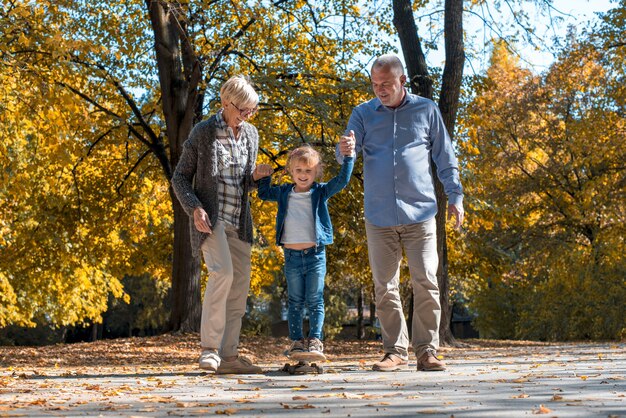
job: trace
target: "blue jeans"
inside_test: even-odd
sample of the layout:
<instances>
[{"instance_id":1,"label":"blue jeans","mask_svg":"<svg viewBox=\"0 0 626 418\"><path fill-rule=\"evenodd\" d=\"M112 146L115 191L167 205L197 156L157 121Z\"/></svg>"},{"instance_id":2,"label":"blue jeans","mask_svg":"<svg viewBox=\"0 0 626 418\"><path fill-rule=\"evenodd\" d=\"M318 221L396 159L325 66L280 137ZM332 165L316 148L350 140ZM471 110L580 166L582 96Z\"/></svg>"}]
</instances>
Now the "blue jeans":
<instances>
[{"instance_id":1,"label":"blue jeans","mask_svg":"<svg viewBox=\"0 0 626 418\"><path fill-rule=\"evenodd\" d=\"M303 250L296 250L284 249L285 262L284 271L287 283L288 297L288 315L289 335L291 340L299 340L303 338L303 312L306 304L309 315L309 337L321 339L324 316L324 301L323 294L326 269L326 257L324 245Z\"/></svg>"}]
</instances>

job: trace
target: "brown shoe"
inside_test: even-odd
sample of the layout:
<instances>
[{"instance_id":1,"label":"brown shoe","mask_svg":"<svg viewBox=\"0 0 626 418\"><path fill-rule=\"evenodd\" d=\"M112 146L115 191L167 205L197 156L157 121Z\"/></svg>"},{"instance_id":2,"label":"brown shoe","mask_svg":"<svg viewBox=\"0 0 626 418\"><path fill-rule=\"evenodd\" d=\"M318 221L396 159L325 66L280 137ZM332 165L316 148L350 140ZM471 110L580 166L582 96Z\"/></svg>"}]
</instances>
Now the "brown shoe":
<instances>
[{"instance_id":1,"label":"brown shoe","mask_svg":"<svg viewBox=\"0 0 626 418\"><path fill-rule=\"evenodd\" d=\"M393 371L402 370L407 368L408 362L397 355L388 353L387 352L381 361L373 364L372 369L375 371L388 372Z\"/></svg>"},{"instance_id":2,"label":"brown shoe","mask_svg":"<svg viewBox=\"0 0 626 418\"><path fill-rule=\"evenodd\" d=\"M219 365L216 371L217 374L258 374L263 373L262 368L253 364L251 360L243 356L238 356L235 360L229 361L222 360Z\"/></svg>"},{"instance_id":3,"label":"brown shoe","mask_svg":"<svg viewBox=\"0 0 626 418\"><path fill-rule=\"evenodd\" d=\"M445 363L437 358L435 350L431 349L427 349L422 356L418 359L417 364L417 371L442 371L446 370Z\"/></svg>"}]
</instances>

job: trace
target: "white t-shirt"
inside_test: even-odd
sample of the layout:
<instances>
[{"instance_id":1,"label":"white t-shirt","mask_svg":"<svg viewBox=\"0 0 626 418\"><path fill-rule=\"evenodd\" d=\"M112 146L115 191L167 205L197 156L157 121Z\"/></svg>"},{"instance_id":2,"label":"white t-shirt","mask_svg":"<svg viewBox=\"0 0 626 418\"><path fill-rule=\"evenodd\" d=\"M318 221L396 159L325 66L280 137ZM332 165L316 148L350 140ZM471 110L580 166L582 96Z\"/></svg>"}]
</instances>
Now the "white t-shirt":
<instances>
[{"instance_id":1,"label":"white t-shirt","mask_svg":"<svg viewBox=\"0 0 626 418\"><path fill-rule=\"evenodd\" d=\"M301 243L316 242L311 196L311 190L299 193L292 190L288 199L288 209L285 218L283 232L281 238L281 244L294 244Z\"/></svg>"}]
</instances>

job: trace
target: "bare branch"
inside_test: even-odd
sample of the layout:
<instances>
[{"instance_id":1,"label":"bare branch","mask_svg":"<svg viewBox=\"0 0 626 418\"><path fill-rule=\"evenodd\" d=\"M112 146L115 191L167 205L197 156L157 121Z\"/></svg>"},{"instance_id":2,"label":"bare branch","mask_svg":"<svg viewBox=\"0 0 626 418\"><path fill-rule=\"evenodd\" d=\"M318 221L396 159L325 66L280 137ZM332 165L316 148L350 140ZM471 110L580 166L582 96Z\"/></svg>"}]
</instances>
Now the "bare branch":
<instances>
[{"instance_id":1,"label":"bare branch","mask_svg":"<svg viewBox=\"0 0 626 418\"><path fill-rule=\"evenodd\" d=\"M146 150L138 159L135 163L130 169L124 177L121 182L116 188L116 192L120 197L124 197L122 193L121 194L121 190L124 185L126 181L140 164L151 152L150 150Z\"/></svg>"}]
</instances>

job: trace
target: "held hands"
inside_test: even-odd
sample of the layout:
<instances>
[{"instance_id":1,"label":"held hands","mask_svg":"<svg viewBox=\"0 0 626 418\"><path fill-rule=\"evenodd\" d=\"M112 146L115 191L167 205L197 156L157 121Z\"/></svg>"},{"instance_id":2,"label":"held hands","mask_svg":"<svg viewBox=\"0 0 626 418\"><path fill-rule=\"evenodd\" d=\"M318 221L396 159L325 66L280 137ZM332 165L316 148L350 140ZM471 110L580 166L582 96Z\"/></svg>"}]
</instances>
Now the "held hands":
<instances>
[{"instance_id":1,"label":"held hands","mask_svg":"<svg viewBox=\"0 0 626 418\"><path fill-rule=\"evenodd\" d=\"M212 226L207 213L202 207L196 207L193 214L194 220L194 225L198 231L210 234L212 233Z\"/></svg>"},{"instance_id":2,"label":"held hands","mask_svg":"<svg viewBox=\"0 0 626 418\"><path fill-rule=\"evenodd\" d=\"M269 176L273 174L274 170L269 164L260 164L255 167L255 169L253 173L253 179L256 181L264 177L265 177Z\"/></svg>"},{"instance_id":3,"label":"held hands","mask_svg":"<svg viewBox=\"0 0 626 418\"><path fill-rule=\"evenodd\" d=\"M453 204L449 204L448 207L448 215L447 219L449 220L450 219L454 216L456 220L454 228L457 230L460 230L464 219L464 212L463 205L461 204L457 205Z\"/></svg>"},{"instance_id":4,"label":"held hands","mask_svg":"<svg viewBox=\"0 0 626 418\"><path fill-rule=\"evenodd\" d=\"M354 155L356 142L355 137L354 131L351 130L349 135L345 135L341 137L340 141L339 148L341 155L345 156L345 157Z\"/></svg>"}]
</instances>

